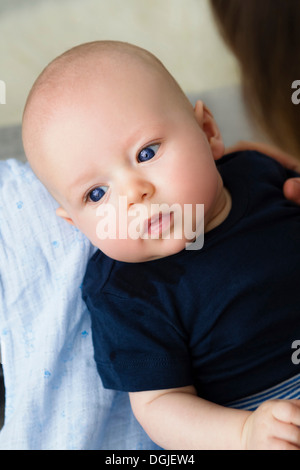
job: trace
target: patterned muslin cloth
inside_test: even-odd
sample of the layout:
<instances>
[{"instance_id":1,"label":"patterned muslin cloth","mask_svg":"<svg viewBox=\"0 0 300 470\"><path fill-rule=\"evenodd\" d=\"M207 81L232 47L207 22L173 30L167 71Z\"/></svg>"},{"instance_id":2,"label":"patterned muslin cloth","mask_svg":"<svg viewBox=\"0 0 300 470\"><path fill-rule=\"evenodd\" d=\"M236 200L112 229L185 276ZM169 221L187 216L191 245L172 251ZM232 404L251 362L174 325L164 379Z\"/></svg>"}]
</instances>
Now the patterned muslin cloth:
<instances>
[{"instance_id":1,"label":"patterned muslin cloth","mask_svg":"<svg viewBox=\"0 0 300 470\"><path fill-rule=\"evenodd\" d=\"M39 450L158 449L146 435L133 416L127 394L103 389L94 363L89 314L81 297L81 285L88 260L95 250L85 236L55 215L57 204L34 175L29 165L12 159L0 162L0 340L6 392L5 423L0 433L0 449Z\"/></svg>"}]
</instances>

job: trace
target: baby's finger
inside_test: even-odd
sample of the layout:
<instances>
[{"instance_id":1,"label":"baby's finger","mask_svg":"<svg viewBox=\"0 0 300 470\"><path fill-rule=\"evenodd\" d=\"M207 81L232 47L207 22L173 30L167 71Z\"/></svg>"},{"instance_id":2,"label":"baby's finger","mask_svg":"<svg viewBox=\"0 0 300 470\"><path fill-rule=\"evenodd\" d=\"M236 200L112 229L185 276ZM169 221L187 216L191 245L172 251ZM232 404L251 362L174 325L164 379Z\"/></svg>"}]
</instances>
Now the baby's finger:
<instances>
[{"instance_id":1,"label":"baby's finger","mask_svg":"<svg viewBox=\"0 0 300 470\"><path fill-rule=\"evenodd\" d=\"M279 421L286 423L292 424L300 427L300 400L278 400L275 404L272 409L272 413L274 417Z\"/></svg>"},{"instance_id":2,"label":"baby's finger","mask_svg":"<svg viewBox=\"0 0 300 470\"><path fill-rule=\"evenodd\" d=\"M300 450L300 448L296 445L294 445L290 443L283 440L281 440L274 438L276 439L273 439L270 450L280 450L284 451L291 450Z\"/></svg>"},{"instance_id":3,"label":"baby's finger","mask_svg":"<svg viewBox=\"0 0 300 470\"><path fill-rule=\"evenodd\" d=\"M274 426L273 431L274 439L277 440L283 441L289 444L298 448L300 448L300 428L297 426L293 424L288 424L281 421L277 421L276 425Z\"/></svg>"}]
</instances>

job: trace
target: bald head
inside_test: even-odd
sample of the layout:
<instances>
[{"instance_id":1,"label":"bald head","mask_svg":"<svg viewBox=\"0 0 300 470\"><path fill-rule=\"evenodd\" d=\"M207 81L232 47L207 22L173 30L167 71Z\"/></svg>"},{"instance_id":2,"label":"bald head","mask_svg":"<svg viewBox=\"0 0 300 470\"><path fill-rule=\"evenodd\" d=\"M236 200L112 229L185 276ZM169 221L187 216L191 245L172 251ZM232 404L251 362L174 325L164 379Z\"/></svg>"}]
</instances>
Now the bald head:
<instances>
[{"instance_id":1,"label":"bald head","mask_svg":"<svg viewBox=\"0 0 300 470\"><path fill-rule=\"evenodd\" d=\"M131 44L114 41L96 41L74 47L52 61L42 72L35 82L28 96L23 115L22 134L25 153L34 172L59 203L64 204L57 189L57 173L65 171L63 160L73 142L81 135L86 134L91 122L97 122L98 130L109 125L114 136L116 131L116 126L122 126L121 117L126 120L129 112L143 114L143 106L151 106L158 102L161 111L171 103L192 112L193 108L178 84L158 59L147 51ZM88 150L90 136L86 135L86 149L82 155L82 159Z\"/></svg>"},{"instance_id":2,"label":"bald head","mask_svg":"<svg viewBox=\"0 0 300 470\"><path fill-rule=\"evenodd\" d=\"M61 95L60 93L66 94L72 90L72 86L74 82L83 81L89 78L97 68L99 74L99 80L106 77L107 73L111 73L113 68L121 70L125 64L129 66L134 63L138 63L152 67L152 72L156 71L165 74L165 78L175 82L172 77L161 62L153 55L147 51L137 46L127 43L116 41L96 41L76 46L62 54L49 63L39 76L33 85L26 102L23 117L25 121L29 110L32 111L32 104L38 100L38 104L42 104L43 100L53 99Z\"/></svg>"},{"instance_id":3,"label":"bald head","mask_svg":"<svg viewBox=\"0 0 300 470\"><path fill-rule=\"evenodd\" d=\"M92 87L96 79L97 87L108 87L113 84L118 87L117 79L121 82L128 79L128 72L131 68L135 74L147 71L148 75L166 85L164 90L180 99L182 105L190 105L186 97L177 83L164 66L155 56L140 47L126 43L115 41L96 41L77 46L67 51L53 60L42 72L35 82L27 99L23 115L22 134L25 153L34 170L38 176L42 176L39 170L40 164L44 162L45 154L40 146L43 134L52 120L57 117L58 112L63 112L64 107L72 106L74 97Z\"/></svg>"}]
</instances>

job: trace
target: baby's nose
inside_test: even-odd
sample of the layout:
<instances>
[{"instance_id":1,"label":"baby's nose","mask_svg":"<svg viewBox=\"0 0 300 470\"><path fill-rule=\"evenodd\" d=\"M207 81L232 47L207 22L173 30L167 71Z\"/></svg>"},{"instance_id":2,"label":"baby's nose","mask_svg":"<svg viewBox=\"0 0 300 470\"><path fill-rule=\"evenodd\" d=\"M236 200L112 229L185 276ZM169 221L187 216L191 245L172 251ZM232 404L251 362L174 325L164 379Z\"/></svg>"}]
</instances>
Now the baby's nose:
<instances>
[{"instance_id":1,"label":"baby's nose","mask_svg":"<svg viewBox=\"0 0 300 470\"><path fill-rule=\"evenodd\" d=\"M154 185L149 181L145 179L141 178L129 178L124 187L124 195L127 196L127 201L128 207L134 204L143 202L144 200L152 197L155 191Z\"/></svg>"}]
</instances>

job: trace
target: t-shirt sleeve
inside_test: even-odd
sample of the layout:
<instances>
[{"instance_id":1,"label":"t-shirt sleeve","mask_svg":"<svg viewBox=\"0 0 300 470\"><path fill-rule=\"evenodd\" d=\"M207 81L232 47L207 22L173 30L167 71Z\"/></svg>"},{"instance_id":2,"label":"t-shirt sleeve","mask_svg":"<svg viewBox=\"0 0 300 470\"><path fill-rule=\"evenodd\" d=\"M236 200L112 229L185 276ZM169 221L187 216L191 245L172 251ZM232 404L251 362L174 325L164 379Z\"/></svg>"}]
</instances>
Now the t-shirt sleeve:
<instances>
[{"instance_id":1,"label":"t-shirt sleeve","mask_svg":"<svg viewBox=\"0 0 300 470\"><path fill-rule=\"evenodd\" d=\"M129 392L175 388L189 385L193 383L190 359L185 337L175 319L152 299L147 299L148 296L133 299L121 297L111 293L101 292L94 296L85 295L84 299L91 314L94 350L95 359L99 373L105 388L120 390Z\"/></svg>"}]
</instances>

